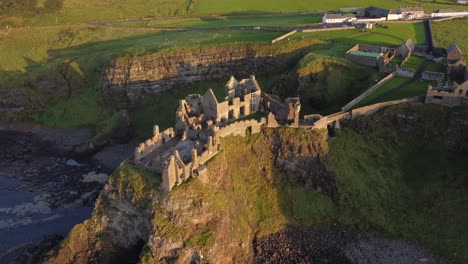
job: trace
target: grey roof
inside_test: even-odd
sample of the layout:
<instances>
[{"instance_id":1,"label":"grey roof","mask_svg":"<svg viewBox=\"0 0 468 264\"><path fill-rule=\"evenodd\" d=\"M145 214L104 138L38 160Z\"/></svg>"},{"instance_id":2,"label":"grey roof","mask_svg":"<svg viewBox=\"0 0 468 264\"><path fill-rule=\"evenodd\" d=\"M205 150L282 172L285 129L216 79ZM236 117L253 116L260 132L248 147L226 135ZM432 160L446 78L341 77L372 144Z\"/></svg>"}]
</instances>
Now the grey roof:
<instances>
[{"instance_id":1,"label":"grey roof","mask_svg":"<svg viewBox=\"0 0 468 264\"><path fill-rule=\"evenodd\" d=\"M458 12L450 9L440 9L433 12L436 13L447 13Z\"/></svg>"},{"instance_id":2,"label":"grey roof","mask_svg":"<svg viewBox=\"0 0 468 264\"><path fill-rule=\"evenodd\" d=\"M461 54L461 52L457 44L455 43L451 44L447 49L447 53L452 53L454 51L460 52Z\"/></svg>"},{"instance_id":3,"label":"grey roof","mask_svg":"<svg viewBox=\"0 0 468 264\"><path fill-rule=\"evenodd\" d=\"M421 7L413 7L409 8L401 8L399 9L401 13L402 12L412 12L419 11L423 11L425 10Z\"/></svg>"},{"instance_id":4,"label":"grey roof","mask_svg":"<svg viewBox=\"0 0 468 264\"><path fill-rule=\"evenodd\" d=\"M346 18L340 14L327 13L326 15L325 13L326 17L326 18L331 19Z\"/></svg>"}]
</instances>

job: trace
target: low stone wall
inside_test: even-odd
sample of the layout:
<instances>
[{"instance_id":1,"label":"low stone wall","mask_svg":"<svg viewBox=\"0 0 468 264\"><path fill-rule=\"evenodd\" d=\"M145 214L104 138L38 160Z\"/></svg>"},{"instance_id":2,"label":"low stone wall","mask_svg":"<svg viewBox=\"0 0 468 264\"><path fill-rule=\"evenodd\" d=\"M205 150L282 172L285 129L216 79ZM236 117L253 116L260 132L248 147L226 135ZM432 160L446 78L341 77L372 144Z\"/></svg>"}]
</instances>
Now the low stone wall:
<instances>
[{"instance_id":1,"label":"low stone wall","mask_svg":"<svg viewBox=\"0 0 468 264\"><path fill-rule=\"evenodd\" d=\"M379 88L384 84L396 76L396 72L392 72L384 78L378 82L378 83L371 87L359 96L350 102L342 108L342 111L347 111L357 104L370 94Z\"/></svg>"},{"instance_id":2,"label":"low stone wall","mask_svg":"<svg viewBox=\"0 0 468 264\"><path fill-rule=\"evenodd\" d=\"M445 78L445 74L444 73L428 71L424 71L421 78L424 80L433 81L435 81L439 83L443 82Z\"/></svg>"},{"instance_id":3,"label":"low stone wall","mask_svg":"<svg viewBox=\"0 0 468 264\"><path fill-rule=\"evenodd\" d=\"M379 103L354 109L351 112L351 117L354 118L361 115L369 115L374 113L383 108L393 105L402 104L400 103L417 102L423 102L424 100L424 96L410 98L398 100Z\"/></svg>"},{"instance_id":4,"label":"low stone wall","mask_svg":"<svg viewBox=\"0 0 468 264\"><path fill-rule=\"evenodd\" d=\"M313 124L313 128L320 129L326 129L329 123L340 120L346 118L350 116L350 112L339 112L323 117L317 121ZM305 126L308 127L308 126L309 125Z\"/></svg>"},{"instance_id":5,"label":"low stone wall","mask_svg":"<svg viewBox=\"0 0 468 264\"><path fill-rule=\"evenodd\" d=\"M292 31L287 33L273 40L272 39L272 44L273 44L286 38L296 33L297 31L298 30L294 30Z\"/></svg>"},{"instance_id":6,"label":"low stone wall","mask_svg":"<svg viewBox=\"0 0 468 264\"><path fill-rule=\"evenodd\" d=\"M412 69L397 67L396 71L396 75L400 77L410 78L414 78L415 74L416 71Z\"/></svg>"},{"instance_id":7,"label":"low stone wall","mask_svg":"<svg viewBox=\"0 0 468 264\"><path fill-rule=\"evenodd\" d=\"M326 28L322 28L304 29L300 29L300 32L306 33L317 32L331 31L346 30L351 30L356 28L352 26L347 26L349 27L340 27Z\"/></svg>"},{"instance_id":8,"label":"low stone wall","mask_svg":"<svg viewBox=\"0 0 468 264\"><path fill-rule=\"evenodd\" d=\"M221 128L216 132L219 137L225 137L231 135L238 135L244 137L245 137L247 128L251 128L251 133L253 134L257 133L261 131L261 126L267 124L267 122L266 118L262 118L260 121L254 120L256 119L235 122L225 127Z\"/></svg>"}]
</instances>

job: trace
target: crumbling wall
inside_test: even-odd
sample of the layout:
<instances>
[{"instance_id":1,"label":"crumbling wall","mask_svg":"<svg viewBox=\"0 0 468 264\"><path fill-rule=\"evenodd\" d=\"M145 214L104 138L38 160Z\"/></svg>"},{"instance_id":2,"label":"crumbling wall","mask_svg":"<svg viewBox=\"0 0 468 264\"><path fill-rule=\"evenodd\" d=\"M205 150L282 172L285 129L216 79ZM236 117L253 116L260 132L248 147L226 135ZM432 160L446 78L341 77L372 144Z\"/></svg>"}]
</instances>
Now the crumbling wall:
<instances>
[{"instance_id":1,"label":"crumbling wall","mask_svg":"<svg viewBox=\"0 0 468 264\"><path fill-rule=\"evenodd\" d=\"M424 80L435 81L439 83L443 82L445 78L445 74L444 73L428 71L424 71L421 78Z\"/></svg>"},{"instance_id":2,"label":"crumbling wall","mask_svg":"<svg viewBox=\"0 0 468 264\"><path fill-rule=\"evenodd\" d=\"M354 118L360 115L369 115L374 113L381 109L389 106L403 103L416 102L421 102L424 100L424 96L420 96L422 97L417 97L406 99L397 100L379 103L354 109L351 112L351 117Z\"/></svg>"},{"instance_id":3,"label":"crumbling wall","mask_svg":"<svg viewBox=\"0 0 468 264\"><path fill-rule=\"evenodd\" d=\"M225 127L223 127L216 131L217 135L219 135L219 137L225 137L231 135L238 135L244 137L245 137L247 129L251 129L251 133L254 134L260 132L261 130L262 125L268 124L267 123L267 119L263 117L260 121L254 120L256 119L235 122L230 124Z\"/></svg>"},{"instance_id":4,"label":"crumbling wall","mask_svg":"<svg viewBox=\"0 0 468 264\"><path fill-rule=\"evenodd\" d=\"M396 75L400 77L410 78L414 78L415 74L415 70L406 68L397 67L396 71Z\"/></svg>"},{"instance_id":5,"label":"crumbling wall","mask_svg":"<svg viewBox=\"0 0 468 264\"><path fill-rule=\"evenodd\" d=\"M450 107L464 106L464 107L468 106L468 81L461 85L457 86L453 92L446 91L440 90L435 89L429 86L426 96L425 103L433 103L442 105Z\"/></svg>"},{"instance_id":6,"label":"crumbling wall","mask_svg":"<svg viewBox=\"0 0 468 264\"><path fill-rule=\"evenodd\" d=\"M174 138L175 134L174 135L174 130L173 128L169 128L164 131L161 134L159 131L159 126L155 125L153 131L153 137L147 140L143 143L142 143L135 149L134 158L135 162L140 160L153 151L169 141Z\"/></svg>"},{"instance_id":7,"label":"crumbling wall","mask_svg":"<svg viewBox=\"0 0 468 264\"><path fill-rule=\"evenodd\" d=\"M199 155L196 149L192 149L191 154L192 157L190 162L184 163L177 150L174 150L173 154L170 156L162 170L162 179L161 188L164 190L169 192L172 188L183 183L185 181L191 177L199 176L204 173L206 173L206 168L204 164L218 153L220 149L219 144L213 137L209 137L207 145L205 150Z\"/></svg>"}]
</instances>

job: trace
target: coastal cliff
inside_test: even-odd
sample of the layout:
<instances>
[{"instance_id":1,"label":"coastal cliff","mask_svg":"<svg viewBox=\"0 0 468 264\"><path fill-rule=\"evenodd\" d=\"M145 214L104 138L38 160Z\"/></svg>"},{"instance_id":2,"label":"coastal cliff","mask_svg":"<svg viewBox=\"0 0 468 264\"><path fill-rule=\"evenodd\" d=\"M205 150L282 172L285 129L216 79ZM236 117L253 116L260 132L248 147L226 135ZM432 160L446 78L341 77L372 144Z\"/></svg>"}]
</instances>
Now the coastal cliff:
<instances>
[{"instance_id":1,"label":"coastal cliff","mask_svg":"<svg viewBox=\"0 0 468 264\"><path fill-rule=\"evenodd\" d=\"M307 48L312 43L304 41L286 49L286 45L275 46L267 44L256 44L224 45L165 51L147 55L132 57L121 56L117 58L105 68L105 85L108 91L115 96L116 94L125 96L131 104L136 103L142 94L159 94L168 90L188 85L195 81L224 79L232 75L239 76L247 76L251 74L264 74L283 71L291 67L304 55Z\"/></svg>"}]
</instances>

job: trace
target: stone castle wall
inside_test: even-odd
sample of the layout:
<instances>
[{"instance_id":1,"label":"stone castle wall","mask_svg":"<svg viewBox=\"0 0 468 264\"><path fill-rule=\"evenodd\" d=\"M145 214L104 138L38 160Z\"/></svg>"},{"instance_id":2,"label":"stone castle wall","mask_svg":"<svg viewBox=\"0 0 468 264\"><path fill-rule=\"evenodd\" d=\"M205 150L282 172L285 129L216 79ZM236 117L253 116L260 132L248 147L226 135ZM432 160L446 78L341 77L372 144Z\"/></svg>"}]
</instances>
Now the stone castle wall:
<instances>
[{"instance_id":1,"label":"stone castle wall","mask_svg":"<svg viewBox=\"0 0 468 264\"><path fill-rule=\"evenodd\" d=\"M254 119L242 121L235 122L228 125L216 131L217 135L219 135L219 137L225 137L230 135L239 136L245 137L247 129L251 129L251 133L254 134L260 132L261 130L262 125L266 125L267 123L267 118L263 118L259 121L258 121Z\"/></svg>"},{"instance_id":2,"label":"stone castle wall","mask_svg":"<svg viewBox=\"0 0 468 264\"><path fill-rule=\"evenodd\" d=\"M156 125L153 130L153 137L140 144L135 150L134 156L135 160L140 160L150 153L156 149L160 147L169 141L174 138L175 134L174 135L174 130L173 128L169 128L164 131L160 133L159 131L159 127Z\"/></svg>"},{"instance_id":3,"label":"stone castle wall","mask_svg":"<svg viewBox=\"0 0 468 264\"><path fill-rule=\"evenodd\" d=\"M220 149L219 143L214 140L211 136L208 141L207 148L200 154L198 154L196 149L192 149L192 160L185 164L177 151L174 151L173 155L170 156L165 167L163 168L162 173L162 179L161 188L164 190L169 192L172 188L183 183L185 181L191 177L199 176L203 176L206 172L206 168L204 164L218 153Z\"/></svg>"},{"instance_id":4,"label":"stone castle wall","mask_svg":"<svg viewBox=\"0 0 468 264\"><path fill-rule=\"evenodd\" d=\"M468 107L468 81L467 81L461 85L457 86L453 92L446 91L440 90L435 89L429 86L426 96L425 103L433 103L442 105L450 107L458 107L456 106Z\"/></svg>"},{"instance_id":5,"label":"stone castle wall","mask_svg":"<svg viewBox=\"0 0 468 264\"><path fill-rule=\"evenodd\" d=\"M406 99L397 100L379 103L354 109L351 112L351 117L354 118L361 115L369 115L374 113L381 109L386 107L403 103L414 102L421 102L424 100L424 96L420 96L422 97L417 97Z\"/></svg>"},{"instance_id":6,"label":"stone castle wall","mask_svg":"<svg viewBox=\"0 0 468 264\"><path fill-rule=\"evenodd\" d=\"M428 71L424 71L421 78L424 80L433 81L437 81L435 82L441 83L443 82L445 78L445 74L444 73Z\"/></svg>"},{"instance_id":7,"label":"stone castle wall","mask_svg":"<svg viewBox=\"0 0 468 264\"><path fill-rule=\"evenodd\" d=\"M414 78L415 74L415 70L406 68L397 67L396 71L396 75L400 77L410 78Z\"/></svg>"}]
</instances>

